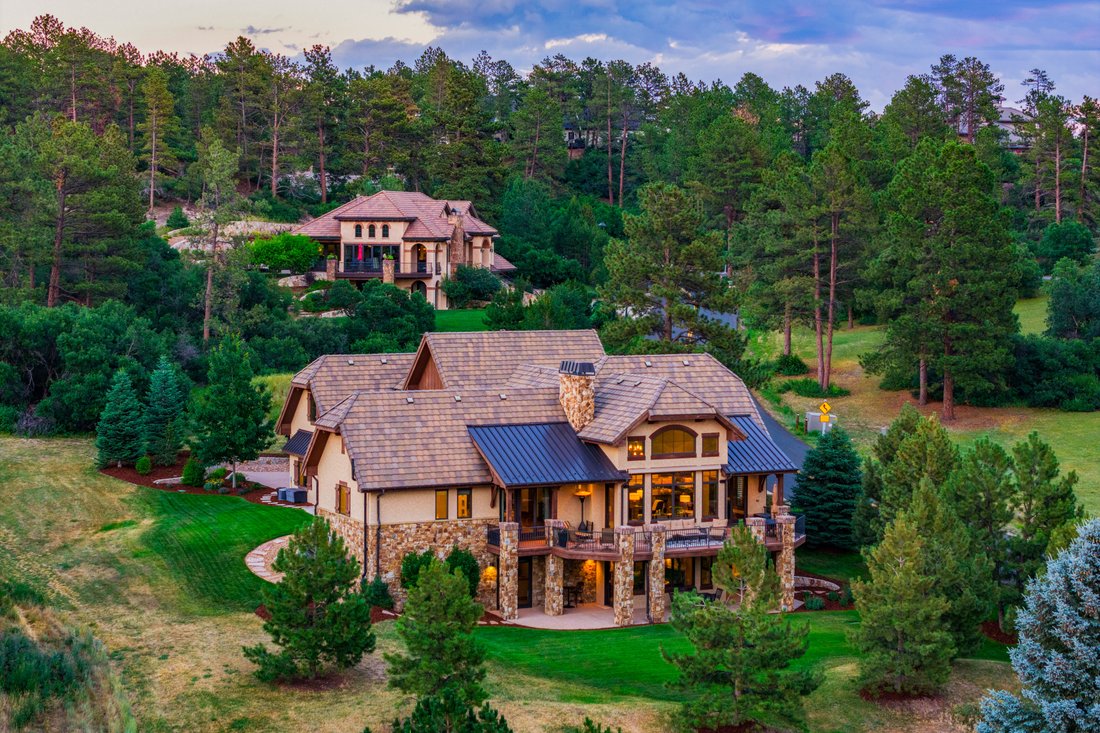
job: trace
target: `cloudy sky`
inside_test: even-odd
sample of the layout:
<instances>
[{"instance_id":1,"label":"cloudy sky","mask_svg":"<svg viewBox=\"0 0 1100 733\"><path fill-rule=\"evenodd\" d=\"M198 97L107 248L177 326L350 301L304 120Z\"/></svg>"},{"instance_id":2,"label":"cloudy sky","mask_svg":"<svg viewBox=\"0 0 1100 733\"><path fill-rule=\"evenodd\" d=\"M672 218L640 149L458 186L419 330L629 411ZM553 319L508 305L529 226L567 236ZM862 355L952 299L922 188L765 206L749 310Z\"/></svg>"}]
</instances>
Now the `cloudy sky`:
<instances>
[{"instance_id":1,"label":"cloudy sky","mask_svg":"<svg viewBox=\"0 0 1100 733\"><path fill-rule=\"evenodd\" d=\"M943 53L980 56L1003 79L1010 101L1023 97L1019 84L1031 67L1046 68L1062 94L1074 99L1100 95L1100 0L802 0L758 0L754 2L690 0L349 0L171 0L0 0L0 32L27 27L35 14L52 13L68 25L85 25L99 33L135 43L143 51L161 49L200 54L216 52L239 33L250 36L258 46L293 56L314 43L330 45L340 66L390 66L396 59L413 60L427 44L442 46L451 56L468 61L482 48L524 70L548 55L560 53L579 60L586 56L656 62L668 74L684 71L691 79L736 81L746 70L758 73L775 87L800 83L808 86L835 70L849 74L877 110L910 73L923 73Z\"/></svg>"}]
</instances>

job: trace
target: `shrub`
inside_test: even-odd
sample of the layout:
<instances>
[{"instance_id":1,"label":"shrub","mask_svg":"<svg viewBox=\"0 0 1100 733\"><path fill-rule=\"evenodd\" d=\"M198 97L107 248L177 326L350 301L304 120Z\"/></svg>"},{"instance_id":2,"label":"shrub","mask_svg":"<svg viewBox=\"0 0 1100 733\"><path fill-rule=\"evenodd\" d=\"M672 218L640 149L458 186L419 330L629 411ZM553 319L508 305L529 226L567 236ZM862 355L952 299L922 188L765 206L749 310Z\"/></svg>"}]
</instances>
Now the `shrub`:
<instances>
[{"instance_id":1,"label":"shrub","mask_svg":"<svg viewBox=\"0 0 1100 733\"><path fill-rule=\"evenodd\" d=\"M233 490L229 487L225 486L221 486L217 488L217 493L220 495L227 495Z\"/></svg>"},{"instance_id":2,"label":"shrub","mask_svg":"<svg viewBox=\"0 0 1100 733\"><path fill-rule=\"evenodd\" d=\"M1090 231L1086 226L1075 221L1066 221L1060 224L1052 223L1044 231L1041 239L1036 248L1036 253L1046 272L1050 272L1056 262L1063 258L1070 258L1082 264L1088 261L1096 248Z\"/></svg>"},{"instance_id":3,"label":"shrub","mask_svg":"<svg viewBox=\"0 0 1100 733\"><path fill-rule=\"evenodd\" d=\"M318 244L308 236L284 233L268 238L261 238L254 241L250 248L250 254L253 262L266 266L274 271L288 270L295 273L306 272L319 256Z\"/></svg>"},{"instance_id":4,"label":"shrub","mask_svg":"<svg viewBox=\"0 0 1100 733\"><path fill-rule=\"evenodd\" d=\"M184 465L182 473L182 483L187 486L198 487L202 486L205 478L205 470L201 463L194 458L189 458Z\"/></svg>"},{"instance_id":5,"label":"shrub","mask_svg":"<svg viewBox=\"0 0 1100 733\"><path fill-rule=\"evenodd\" d=\"M204 490L212 492L217 491L223 487L223 483L220 481L206 481L203 485Z\"/></svg>"},{"instance_id":6,"label":"shrub","mask_svg":"<svg viewBox=\"0 0 1100 733\"><path fill-rule=\"evenodd\" d=\"M350 310L362 300L360 293L348 280L339 280L327 290L325 297L327 309L333 309Z\"/></svg>"},{"instance_id":7,"label":"shrub","mask_svg":"<svg viewBox=\"0 0 1100 733\"><path fill-rule=\"evenodd\" d=\"M806 374L809 370L808 365L800 358L797 355L791 354L789 355L781 355L775 362L775 373L784 376L796 376Z\"/></svg>"},{"instance_id":8,"label":"shrub","mask_svg":"<svg viewBox=\"0 0 1100 733\"><path fill-rule=\"evenodd\" d=\"M476 598L480 577L480 568L476 558L470 551L454 546L446 558L445 565L447 572L452 573L458 568L468 582L471 596Z\"/></svg>"},{"instance_id":9,"label":"shrub","mask_svg":"<svg viewBox=\"0 0 1100 733\"><path fill-rule=\"evenodd\" d=\"M599 723L593 721L589 718L585 717L583 724L579 726L570 725L563 729L563 733L622 733L622 728L617 728L613 729L609 726L604 726Z\"/></svg>"},{"instance_id":10,"label":"shrub","mask_svg":"<svg viewBox=\"0 0 1100 733\"><path fill-rule=\"evenodd\" d=\"M223 480L228 474L228 469L224 467L217 467L209 472L207 476L213 480Z\"/></svg>"},{"instance_id":11,"label":"shrub","mask_svg":"<svg viewBox=\"0 0 1100 733\"><path fill-rule=\"evenodd\" d=\"M421 571L429 565L435 558L434 552L430 549L420 553L413 552L406 554L402 560L401 567L401 587L407 590L414 588L416 585Z\"/></svg>"},{"instance_id":12,"label":"shrub","mask_svg":"<svg viewBox=\"0 0 1100 733\"><path fill-rule=\"evenodd\" d=\"M472 301L490 301L502 286L501 280L487 268L459 266L456 271L454 277L444 281L443 288L447 296L449 305L453 308L464 308Z\"/></svg>"},{"instance_id":13,"label":"shrub","mask_svg":"<svg viewBox=\"0 0 1100 733\"><path fill-rule=\"evenodd\" d=\"M394 601L390 592L389 586L377 575L370 583L363 587L363 595L367 602L370 606L388 610L394 608Z\"/></svg>"},{"instance_id":14,"label":"shrub","mask_svg":"<svg viewBox=\"0 0 1100 733\"><path fill-rule=\"evenodd\" d=\"M237 472L234 474L228 474L226 478L235 485L238 485L248 480L243 473Z\"/></svg>"},{"instance_id":15,"label":"shrub","mask_svg":"<svg viewBox=\"0 0 1100 733\"><path fill-rule=\"evenodd\" d=\"M850 588L846 587L842 590L841 601L842 606L851 606L854 602L854 597Z\"/></svg>"},{"instance_id":16,"label":"shrub","mask_svg":"<svg viewBox=\"0 0 1100 733\"><path fill-rule=\"evenodd\" d=\"M780 393L793 392L797 395L809 398L820 398L839 397L849 395L850 391L831 383L823 394L817 381L810 378L783 381L776 387L776 391Z\"/></svg>"},{"instance_id":17,"label":"shrub","mask_svg":"<svg viewBox=\"0 0 1100 733\"><path fill-rule=\"evenodd\" d=\"M0 433L13 433L19 417L20 412L17 407L10 405L0 405Z\"/></svg>"},{"instance_id":18,"label":"shrub","mask_svg":"<svg viewBox=\"0 0 1100 733\"><path fill-rule=\"evenodd\" d=\"M170 230L176 230L189 226L190 222L180 206L175 206L167 218L166 225Z\"/></svg>"},{"instance_id":19,"label":"shrub","mask_svg":"<svg viewBox=\"0 0 1100 733\"><path fill-rule=\"evenodd\" d=\"M137 460L135 464L135 469L139 475L145 476L150 474L152 469L152 459L148 456L143 456Z\"/></svg>"},{"instance_id":20,"label":"shrub","mask_svg":"<svg viewBox=\"0 0 1100 733\"><path fill-rule=\"evenodd\" d=\"M827 599L831 602L839 603L840 597L839 593L835 591L829 591L827 594Z\"/></svg>"},{"instance_id":21,"label":"shrub","mask_svg":"<svg viewBox=\"0 0 1100 733\"><path fill-rule=\"evenodd\" d=\"M825 608L825 600L814 594L808 592L804 594L804 606L807 610L812 611L821 610Z\"/></svg>"}]
</instances>

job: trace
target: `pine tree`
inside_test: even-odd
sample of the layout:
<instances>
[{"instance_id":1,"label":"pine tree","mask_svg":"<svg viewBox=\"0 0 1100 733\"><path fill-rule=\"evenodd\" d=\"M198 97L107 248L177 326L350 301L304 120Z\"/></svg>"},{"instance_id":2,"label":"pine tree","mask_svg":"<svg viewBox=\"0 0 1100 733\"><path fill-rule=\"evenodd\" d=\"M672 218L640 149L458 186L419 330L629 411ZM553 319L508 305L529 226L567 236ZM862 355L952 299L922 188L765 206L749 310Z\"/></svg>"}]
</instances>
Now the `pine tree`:
<instances>
[{"instance_id":1,"label":"pine tree","mask_svg":"<svg viewBox=\"0 0 1100 733\"><path fill-rule=\"evenodd\" d=\"M934 416L922 419L913 434L901 441L894 456L883 472L883 495L880 514L886 524L907 508L913 494L922 479L928 478L934 486L939 487L946 481L958 464L958 451L944 428Z\"/></svg>"},{"instance_id":2,"label":"pine tree","mask_svg":"<svg viewBox=\"0 0 1100 733\"><path fill-rule=\"evenodd\" d=\"M995 581L992 591L1002 623L1006 603L1004 581L1010 579L1006 565L1008 558L1008 530L1014 516L1013 508L1016 503L1015 484L1012 478L1012 458L999 446L984 437L976 442L972 449L964 454L957 469L943 488L943 500L959 517L963 517L977 550L984 554L993 565L992 576Z\"/></svg>"},{"instance_id":3,"label":"pine tree","mask_svg":"<svg viewBox=\"0 0 1100 733\"><path fill-rule=\"evenodd\" d=\"M903 441L915 432L924 419L911 403L905 403L885 433L877 437L872 449L872 457L865 461L861 488L853 518L853 537L860 546L869 546L875 544L881 539L885 526L881 513L884 490L884 473L887 466L893 462Z\"/></svg>"},{"instance_id":4,"label":"pine tree","mask_svg":"<svg viewBox=\"0 0 1100 733\"><path fill-rule=\"evenodd\" d=\"M478 710L466 704L452 687L446 687L439 694L431 695L418 699L414 710L410 716L403 720L394 720L389 733L512 733L512 729L501 715L486 703Z\"/></svg>"},{"instance_id":5,"label":"pine tree","mask_svg":"<svg viewBox=\"0 0 1100 733\"><path fill-rule=\"evenodd\" d=\"M861 489L862 478L859 458L846 432L839 427L828 432L807 455L794 488L793 509L806 516L807 541L814 546L829 546L841 549L851 549L856 546L853 537L852 519Z\"/></svg>"},{"instance_id":6,"label":"pine tree","mask_svg":"<svg viewBox=\"0 0 1100 733\"><path fill-rule=\"evenodd\" d=\"M395 622L398 635L404 643L405 653L386 654L390 686L422 698L450 691L466 707L478 707L488 697L482 685L486 673L484 666L486 651L472 633L483 614L483 607L470 596L467 578L459 571L448 573L441 561L434 560L419 573L416 585L410 589L402 616Z\"/></svg>"},{"instance_id":7,"label":"pine tree","mask_svg":"<svg viewBox=\"0 0 1100 733\"><path fill-rule=\"evenodd\" d=\"M97 465L101 468L113 463L120 467L125 463L132 463L142 456L143 446L141 433L143 408L133 388L130 376L121 368L115 375L96 429Z\"/></svg>"},{"instance_id":8,"label":"pine tree","mask_svg":"<svg viewBox=\"0 0 1100 733\"><path fill-rule=\"evenodd\" d=\"M184 433L184 410L186 402L181 385L182 376L177 368L166 356L162 356L151 376L142 428L144 453L150 457L155 465L169 466L175 463L183 443Z\"/></svg>"},{"instance_id":9,"label":"pine tree","mask_svg":"<svg viewBox=\"0 0 1100 733\"><path fill-rule=\"evenodd\" d=\"M271 568L284 574L283 580L264 588L264 604L270 615L263 627L279 650L271 653L264 644L244 648L244 657L258 665L256 676L263 681L315 678L330 665L343 669L352 667L375 648L375 636L371 629L369 604L356 588L360 570L359 562L349 555L342 539L325 521L316 520L298 530L286 547L280 550Z\"/></svg>"},{"instance_id":10,"label":"pine tree","mask_svg":"<svg viewBox=\"0 0 1100 733\"><path fill-rule=\"evenodd\" d=\"M236 469L239 462L255 459L271 440L273 423L268 414L271 401L271 394L263 384L252 384L253 373L245 346L237 336L226 339L210 352L207 387L197 400L192 412L194 439L193 448L196 458L205 465L226 462L231 464L233 471L233 488L236 488Z\"/></svg>"},{"instance_id":11,"label":"pine tree","mask_svg":"<svg viewBox=\"0 0 1100 733\"><path fill-rule=\"evenodd\" d=\"M950 607L948 601L936 591L936 580L926 556L926 544L919 529L903 515L889 525L880 544L864 554L871 580L853 582L852 586L861 620L860 626L851 634L851 641L859 651L860 680L865 689L875 692L891 691L898 694L923 694L935 692L947 681L955 648L945 617Z\"/></svg>"},{"instance_id":12,"label":"pine tree","mask_svg":"<svg viewBox=\"0 0 1100 733\"><path fill-rule=\"evenodd\" d=\"M164 70L156 66L150 66L146 72L146 78L142 86L146 110L145 120L137 126L144 137L143 149L147 156L149 187L148 207L151 213L154 206L157 174L163 171L173 171L177 163L176 157L167 142L170 136L178 132L178 121L174 112L174 100L168 88L168 77Z\"/></svg>"},{"instance_id":13,"label":"pine tree","mask_svg":"<svg viewBox=\"0 0 1100 733\"><path fill-rule=\"evenodd\" d=\"M1077 521L1083 517L1083 507L1077 504L1074 488L1078 481L1077 474L1072 471L1061 477L1058 459L1050 445L1041 440L1037 433L1033 432L1026 439L1013 447L1013 473L1016 485L1015 494L1017 501L1015 508L1019 523L1019 531L1011 537L1008 564L1016 590L1022 594L1028 580L1038 573L1043 564L1047 549L1055 532L1065 524Z\"/></svg>"},{"instance_id":14,"label":"pine tree","mask_svg":"<svg viewBox=\"0 0 1100 733\"><path fill-rule=\"evenodd\" d=\"M1100 627L1096 601L1100 596L1100 520L1093 520L1082 527L1072 544L1047 564L1046 572L1029 582L1024 607L1018 618L1019 644L1009 652L1012 665L1023 686L1022 698L1006 692L995 693L982 701L983 718L977 727L978 733L1045 733L1049 731L1097 731L1100 718Z\"/></svg>"},{"instance_id":15,"label":"pine tree","mask_svg":"<svg viewBox=\"0 0 1100 733\"><path fill-rule=\"evenodd\" d=\"M977 650L983 638L979 626L992 610L996 589L992 563L975 541L958 511L928 479L924 477L915 492L905 515L914 527L918 527L925 542L925 562L935 580L933 591L947 600L949 605L944 617L954 642L956 656L969 655Z\"/></svg>"},{"instance_id":16,"label":"pine tree","mask_svg":"<svg viewBox=\"0 0 1100 733\"><path fill-rule=\"evenodd\" d=\"M737 609L725 603L704 601L695 593L677 593L672 600L671 625L684 634L694 651L687 653L675 653L662 649L663 656L680 671L676 686L692 693L683 704L682 724L689 730L718 730L728 726L740 726L751 721L788 724L795 728L804 725L802 699L820 684L820 677L810 670L792 668L791 663L804 655L808 646L808 626L793 626L787 617L773 612L778 604L778 577L768 566L767 548L755 540L747 528L734 528L730 539L718 554L714 567L714 582L731 597L741 599Z\"/></svg>"}]
</instances>

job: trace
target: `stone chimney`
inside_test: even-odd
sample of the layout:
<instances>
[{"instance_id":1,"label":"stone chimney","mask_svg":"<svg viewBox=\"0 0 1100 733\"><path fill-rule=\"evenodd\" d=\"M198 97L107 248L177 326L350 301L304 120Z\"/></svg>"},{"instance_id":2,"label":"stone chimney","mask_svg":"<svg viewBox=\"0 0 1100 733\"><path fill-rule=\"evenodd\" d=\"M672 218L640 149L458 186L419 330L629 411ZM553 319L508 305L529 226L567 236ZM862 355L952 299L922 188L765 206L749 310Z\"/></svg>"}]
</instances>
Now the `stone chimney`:
<instances>
[{"instance_id":1,"label":"stone chimney","mask_svg":"<svg viewBox=\"0 0 1100 733\"><path fill-rule=\"evenodd\" d=\"M595 369L592 362L561 361L559 372L559 400L568 420L574 429L579 432L594 419L594 383Z\"/></svg>"},{"instance_id":2,"label":"stone chimney","mask_svg":"<svg viewBox=\"0 0 1100 733\"><path fill-rule=\"evenodd\" d=\"M383 283L393 284L395 280L395 260L387 258L382 259L382 279Z\"/></svg>"},{"instance_id":3,"label":"stone chimney","mask_svg":"<svg viewBox=\"0 0 1100 733\"><path fill-rule=\"evenodd\" d=\"M450 209L447 218L448 224L453 227L452 235L449 243L447 256L449 275L453 277L459 265L468 265L465 254L465 234L463 222L463 213L456 209Z\"/></svg>"}]
</instances>

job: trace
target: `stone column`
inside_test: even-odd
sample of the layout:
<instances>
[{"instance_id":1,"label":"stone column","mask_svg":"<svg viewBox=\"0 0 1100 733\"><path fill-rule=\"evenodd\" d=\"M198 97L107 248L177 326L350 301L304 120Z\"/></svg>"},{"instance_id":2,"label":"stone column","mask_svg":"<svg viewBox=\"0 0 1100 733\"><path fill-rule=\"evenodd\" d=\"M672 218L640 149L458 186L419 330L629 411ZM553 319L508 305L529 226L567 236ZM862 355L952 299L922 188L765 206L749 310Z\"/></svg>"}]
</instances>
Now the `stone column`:
<instances>
[{"instance_id":1,"label":"stone column","mask_svg":"<svg viewBox=\"0 0 1100 733\"><path fill-rule=\"evenodd\" d=\"M518 566L519 524L514 522L500 522L499 585L499 612L504 620L510 621L518 619Z\"/></svg>"},{"instance_id":2,"label":"stone column","mask_svg":"<svg viewBox=\"0 0 1100 733\"><path fill-rule=\"evenodd\" d=\"M395 279L395 260L387 258L382 259L382 279L383 283L393 284Z\"/></svg>"},{"instance_id":3,"label":"stone column","mask_svg":"<svg viewBox=\"0 0 1100 733\"><path fill-rule=\"evenodd\" d=\"M651 620L655 623L660 623L664 621L666 606L665 583L665 555L667 526L658 523L647 525L645 529L650 532L651 542L651 558L648 570L648 595Z\"/></svg>"},{"instance_id":4,"label":"stone column","mask_svg":"<svg viewBox=\"0 0 1100 733\"><path fill-rule=\"evenodd\" d=\"M781 599L781 609L785 611L792 611L794 607L794 587L795 565L794 540L796 517L789 513L789 506L783 504L776 506L776 513L777 533L781 542L781 548L776 561L776 569L780 579Z\"/></svg>"},{"instance_id":5,"label":"stone column","mask_svg":"<svg viewBox=\"0 0 1100 733\"><path fill-rule=\"evenodd\" d=\"M762 544L766 543L766 518L750 516L745 518L745 523L756 540Z\"/></svg>"},{"instance_id":6,"label":"stone column","mask_svg":"<svg viewBox=\"0 0 1100 733\"><path fill-rule=\"evenodd\" d=\"M636 538L634 527L617 527L615 531L619 559L614 563L613 603L615 626L628 626L633 624L633 574L634 554Z\"/></svg>"},{"instance_id":7,"label":"stone column","mask_svg":"<svg viewBox=\"0 0 1100 733\"><path fill-rule=\"evenodd\" d=\"M563 614L563 578L564 574L563 559L555 555L551 554L546 556L544 607L544 611L547 616L557 616Z\"/></svg>"},{"instance_id":8,"label":"stone column","mask_svg":"<svg viewBox=\"0 0 1100 733\"><path fill-rule=\"evenodd\" d=\"M329 281L336 281L336 276L338 260L335 258L328 258L326 261L325 279Z\"/></svg>"}]
</instances>

